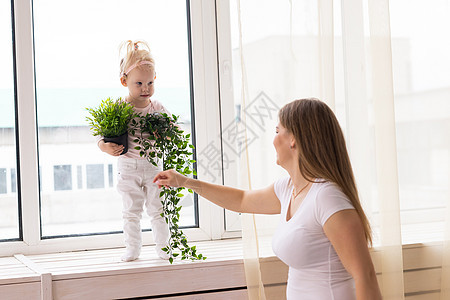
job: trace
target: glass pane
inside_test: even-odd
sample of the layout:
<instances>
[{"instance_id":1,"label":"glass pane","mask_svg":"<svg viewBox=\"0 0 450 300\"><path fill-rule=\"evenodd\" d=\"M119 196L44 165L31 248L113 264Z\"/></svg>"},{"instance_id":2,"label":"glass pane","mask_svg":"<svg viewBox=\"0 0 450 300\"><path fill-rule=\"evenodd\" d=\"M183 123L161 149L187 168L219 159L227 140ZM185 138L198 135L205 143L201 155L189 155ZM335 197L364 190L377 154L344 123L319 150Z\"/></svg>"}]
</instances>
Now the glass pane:
<instances>
[{"instance_id":1,"label":"glass pane","mask_svg":"<svg viewBox=\"0 0 450 300\"><path fill-rule=\"evenodd\" d=\"M172 114L180 115L185 131L191 133L191 119L186 7L186 1L149 1L143 0L125 1L92 1L84 0L73 2L50 0L34 1L34 20L37 100L37 115L39 131L39 160L41 176L41 201L42 237L122 231L122 201L115 187L117 182L117 158L100 151L87 126L85 107L97 107L102 99L128 96L128 90L119 83L119 44L127 40L144 40L148 42L156 62L157 77L153 99L158 99ZM192 226L198 224L195 218L194 203L192 197L182 201L184 206L181 212L180 226ZM150 223L143 214L142 228L150 229Z\"/></svg>"},{"instance_id":2,"label":"glass pane","mask_svg":"<svg viewBox=\"0 0 450 300\"><path fill-rule=\"evenodd\" d=\"M6 173L6 169L4 168L0 168L0 194L6 194L7 190L7 185L6 180L7 176Z\"/></svg>"},{"instance_id":3,"label":"glass pane","mask_svg":"<svg viewBox=\"0 0 450 300\"><path fill-rule=\"evenodd\" d=\"M236 175L242 182L247 181L241 170L246 167L245 162L239 166L239 161L245 153L245 147L248 147L250 177L253 189L266 187L288 174L276 163L276 153L272 143L275 135L275 128L278 122L278 111L286 103L299 98L317 94L317 77L314 64L317 59L317 7L316 1L305 1L293 3L293 24L290 23L290 1L249 0L247 1L230 1L231 49L233 80L234 104L236 114L235 119L221 125L224 129L222 133L225 151L234 148L225 159L224 168L233 168L237 163ZM279 216L264 216L258 223L258 230L270 232L278 223ZM226 230L238 230L241 223L235 212L226 211ZM242 57L245 62L241 62L239 22L242 30ZM242 130L247 127L247 136ZM241 95L245 94L245 104ZM264 60L264 67L260 64Z\"/></svg>"},{"instance_id":4,"label":"glass pane","mask_svg":"<svg viewBox=\"0 0 450 300\"><path fill-rule=\"evenodd\" d=\"M449 198L450 132L450 60L448 55L450 51L450 21L448 17L450 10L448 1L433 1L429 2L396 0L390 2L393 59L394 71L394 88L397 135L398 169L403 243L419 243L443 240L446 209L446 204ZM403 9L408 6L408 13ZM427 24L426 29L420 24Z\"/></svg>"},{"instance_id":5,"label":"glass pane","mask_svg":"<svg viewBox=\"0 0 450 300\"><path fill-rule=\"evenodd\" d=\"M96 164L94 165L87 165L86 168L87 188L90 189L99 188L103 188L105 187L104 182L104 166L101 164Z\"/></svg>"},{"instance_id":6,"label":"glass pane","mask_svg":"<svg viewBox=\"0 0 450 300\"><path fill-rule=\"evenodd\" d=\"M0 64L2 67L0 74L0 154L0 240L19 238L18 199L16 183L16 151L15 128L14 86L13 63L12 33L11 20L11 12L10 1L0 1L0 45Z\"/></svg>"},{"instance_id":7,"label":"glass pane","mask_svg":"<svg viewBox=\"0 0 450 300\"><path fill-rule=\"evenodd\" d=\"M72 182L71 165L58 165L54 166L54 189L55 191L60 190L72 190Z\"/></svg>"}]
</instances>

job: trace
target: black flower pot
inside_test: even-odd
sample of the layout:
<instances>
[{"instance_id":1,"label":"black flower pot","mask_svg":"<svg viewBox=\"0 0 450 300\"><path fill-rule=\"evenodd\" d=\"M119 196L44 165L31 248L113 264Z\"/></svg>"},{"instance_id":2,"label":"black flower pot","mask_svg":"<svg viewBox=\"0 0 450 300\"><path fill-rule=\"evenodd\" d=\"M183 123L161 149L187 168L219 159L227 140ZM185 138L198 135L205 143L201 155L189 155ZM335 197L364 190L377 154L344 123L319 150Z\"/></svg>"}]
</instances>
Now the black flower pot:
<instances>
[{"instance_id":1,"label":"black flower pot","mask_svg":"<svg viewBox=\"0 0 450 300\"><path fill-rule=\"evenodd\" d=\"M128 132L125 132L125 133L119 136L115 137L104 137L104 142L110 142L125 146L121 154L120 155L127 153L128 149Z\"/></svg>"}]
</instances>

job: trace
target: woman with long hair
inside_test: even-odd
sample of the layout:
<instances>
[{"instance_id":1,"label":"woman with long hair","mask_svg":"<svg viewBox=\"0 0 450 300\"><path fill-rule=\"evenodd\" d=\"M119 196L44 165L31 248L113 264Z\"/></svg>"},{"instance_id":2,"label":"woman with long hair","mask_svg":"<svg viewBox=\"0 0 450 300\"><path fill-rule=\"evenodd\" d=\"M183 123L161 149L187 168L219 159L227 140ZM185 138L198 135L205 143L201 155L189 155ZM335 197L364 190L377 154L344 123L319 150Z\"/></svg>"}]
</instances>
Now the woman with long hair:
<instances>
[{"instance_id":1,"label":"woman with long hair","mask_svg":"<svg viewBox=\"0 0 450 300\"><path fill-rule=\"evenodd\" d=\"M267 188L249 191L213 184L185 177L173 170L162 171L153 180L160 186L185 187L193 190L203 197L222 207L237 212L263 214L281 214L280 223L272 241L274 253L290 267L287 286L287 299L318 300L361 300L382 299L369 251L372 242L370 225L360 203L354 177L343 134L335 115L325 103L316 98L296 100L285 105L279 112L279 121L273 143L277 154L277 163L289 173L289 177L279 179Z\"/></svg>"}]
</instances>

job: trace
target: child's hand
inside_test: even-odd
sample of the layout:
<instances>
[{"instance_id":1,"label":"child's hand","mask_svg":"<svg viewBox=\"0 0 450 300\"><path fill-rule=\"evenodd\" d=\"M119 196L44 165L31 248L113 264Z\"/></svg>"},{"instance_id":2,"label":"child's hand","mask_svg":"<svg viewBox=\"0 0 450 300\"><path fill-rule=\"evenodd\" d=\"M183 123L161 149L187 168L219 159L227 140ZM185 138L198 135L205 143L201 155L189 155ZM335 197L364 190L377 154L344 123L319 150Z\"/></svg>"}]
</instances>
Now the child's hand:
<instances>
[{"instance_id":1,"label":"child's hand","mask_svg":"<svg viewBox=\"0 0 450 300\"><path fill-rule=\"evenodd\" d=\"M124 148L124 146L110 142L104 142L102 139L98 144L99 148L104 152L109 154L113 156L119 156L122 152Z\"/></svg>"}]
</instances>

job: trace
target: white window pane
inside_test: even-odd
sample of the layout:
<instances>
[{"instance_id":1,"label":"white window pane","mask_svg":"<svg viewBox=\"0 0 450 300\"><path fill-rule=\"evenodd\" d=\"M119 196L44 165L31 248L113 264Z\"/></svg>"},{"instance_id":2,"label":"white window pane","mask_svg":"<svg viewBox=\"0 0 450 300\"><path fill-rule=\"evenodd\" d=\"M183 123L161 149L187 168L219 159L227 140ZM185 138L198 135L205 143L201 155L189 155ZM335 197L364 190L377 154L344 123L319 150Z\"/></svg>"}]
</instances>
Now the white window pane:
<instances>
[{"instance_id":1,"label":"white window pane","mask_svg":"<svg viewBox=\"0 0 450 300\"><path fill-rule=\"evenodd\" d=\"M16 183L16 151L15 128L14 87L13 62L12 34L11 21L11 12L10 1L0 1L0 45L0 66L2 66L2 71L0 74L0 154L0 240L7 239L15 239L19 238L18 197Z\"/></svg>"},{"instance_id":2,"label":"white window pane","mask_svg":"<svg viewBox=\"0 0 450 300\"><path fill-rule=\"evenodd\" d=\"M267 187L277 179L289 175L276 164L276 153L272 143L278 121L278 110L285 104L295 99L316 94L318 84L315 63L318 57L317 42L317 1L294 2L292 29L289 18L290 6L288 1L283 2L270 0L251 0L240 2L242 37L243 64L242 66L239 39L239 28L238 1L230 1L230 53L232 61L234 103L236 114L235 119L222 124L223 132L224 151L234 148L224 160L224 168L234 169L235 174L225 174L225 181L229 181L233 177L245 182L245 177L240 170L248 166L239 164L240 155L245 155L244 149L248 145L249 165L252 189ZM237 213L226 211L226 229L232 231L240 229L240 221ZM278 224L279 216L265 217L264 221L258 223L258 227L269 232ZM245 104L242 98L242 81L245 81ZM245 138L243 130L238 130L239 126L244 126L244 121L247 128L247 134ZM242 78L243 68L245 65L245 78Z\"/></svg>"},{"instance_id":3,"label":"white window pane","mask_svg":"<svg viewBox=\"0 0 450 300\"><path fill-rule=\"evenodd\" d=\"M450 106L450 38L450 8L447 1L426 2L422 1L395 0L390 2L390 19L392 43L398 167L403 243L411 243L443 240L445 209L449 198ZM318 85L323 80L317 76L320 59L317 36L318 22L316 1L280 4L273 0L255 1L240 1L242 33L242 45L245 68L246 107L241 102L242 73L239 46L239 30L237 1L230 1L231 49L235 105L238 109L237 120L243 119L241 115L247 113L248 135L254 139L249 146L251 175L253 188L267 185L279 175L277 167L269 168L274 152L271 143L271 125L266 121L264 132L252 123L252 118L248 116L248 108L258 99L259 93L263 92L280 107L285 103L295 99L321 95ZM364 167L367 176L358 176L356 180L365 183L359 191L367 205L366 213L373 214L373 226L376 232L379 228L375 156L375 139L372 120L373 108L370 95L367 100L369 119L367 124L360 124L365 132L367 128L368 161ZM345 132L351 127L346 123L346 104L340 1L334 7L334 65L336 114ZM372 93L371 75L370 38L369 27L365 26L367 62L366 83L367 95ZM227 212L227 230L237 229L239 224L235 214ZM227 132L223 131L224 151L227 152ZM228 121L222 125L224 129L230 128ZM364 17L367 26L369 21L367 13ZM228 165L224 161L225 174ZM290 11L293 17L290 25ZM238 142L235 149L240 150ZM234 177L239 178L238 171ZM258 6L258 10L251 9Z\"/></svg>"},{"instance_id":4,"label":"white window pane","mask_svg":"<svg viewBox=\"0 0 450 300\"><path fill-rule=\"evenodd\" d=\"M450 60L448 56L450 52L450 21L448 17L450 8L447 1L433 1L429 2L396 0L390 2L393 61L394 69L394 83L399 184L402 224L403 243L416 243L442 240L444 236L445 207L449 197L449 189L450 113ZM404 9L405 6L409 7L406 14Z\"/></svg>"},{"instance_id":5,"label":"white window pane","mask_svg":"<svg viewBox=\"0 0 450 300\"><path fill-rule=\"evenodd\" d=\"M41 191L42 236L47 237L65 235L120 231L122 227L122 203L116 188L116 158L100 152L87 126L85 107L96 107L102 99L122 97L128 95L128 90L121 85L119 79L119 43L128 40L144 40L148 42L156 62L155 99L159 100L171 113L179 115L187 132L191 131L190 91L186 9L186 1L148 1L144 0L122 1L92 1L84 0L73 2L51 0L33 1L34 20L37 102L37 116L39 131L39 156ZM179 225L192 226L197 224L194 201L185 200ZM150 229L150 224L143 216L142 228Z\"/></svg>"}]
</instances>

